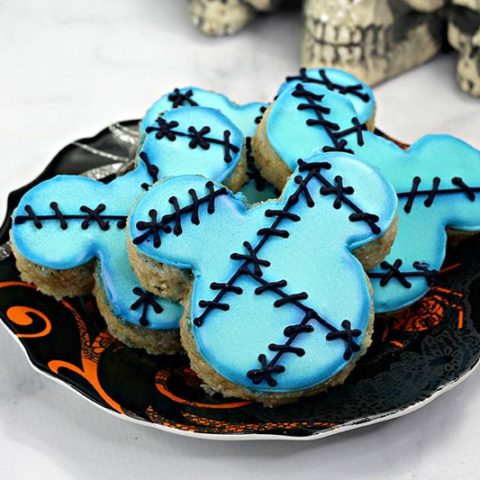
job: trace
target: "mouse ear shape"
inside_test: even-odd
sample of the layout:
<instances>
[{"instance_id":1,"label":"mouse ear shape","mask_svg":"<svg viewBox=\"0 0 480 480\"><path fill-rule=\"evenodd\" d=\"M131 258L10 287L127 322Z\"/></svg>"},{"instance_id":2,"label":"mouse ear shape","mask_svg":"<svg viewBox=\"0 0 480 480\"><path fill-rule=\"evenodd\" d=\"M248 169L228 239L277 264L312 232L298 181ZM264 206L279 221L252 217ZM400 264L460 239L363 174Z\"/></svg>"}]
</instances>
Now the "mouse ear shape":
<instances>
[{"instance_id":1,"label":"mouse ear shape","mask_svg":"<svg viewBox=\"0 0 480 480\"><path fill-rule=\"evenodd\" d=\"M142 254L159 262L169 264L179 268L199 270L203 261L216 250L216 245L223 245L235 229L235 219L245 214L245 207L241 198L236 196L223 186L203 177L190 175L186 176L173 177L157 184L141 197L129 216L129 230L130 240Z\"/></svg>"},{"instance_id":2,"label":"mouse ear shape","mask_svg":"<svg viewBox=\"0 0 480 480\"><path fill-rule=\"evenodd\" d=\"M425 214L436 217L442 228L448 227L460 230L477 231L480 227L480 210L477 205L480 200L480 151L457 138L447 135L428 135L419 140L405 152L406 158L402 175L395 175L394 164L388 163L382 169L395 185L400 201L400 210L403 215L410 215L419 209L426 209ZM409 170L406 165L411 165Z\"/></svg>"},{"instance_id":3,"label":"mouse ear shape","mask_svg":"<svg viewBox=\"0 0 480 480\"><path fill-rule=\"evenodd\" d=\"M12 217L11 238L17 251L24 257L32 262L54 269L65 269L72 268L85 264L95 256L99 236L97 232L112 229L122 229L126 227L126 217L121 205L112 203L107 206L103 201L106 197L104 191L108 186L94 180L79 176L59 175L34 187L24 195Z\"/></svg>"},{"instance_id":4,"label":"mouse ear shape","mask_svg":"<svg viewBox=\"0 0 480 480\"><path fill-rule=\"evenodd\" d=\"M255 102L241 105L237 104L224 95L219 93L210 91L195 87L185 87L183 88L176 88L163 96L150 107L142 121L140 127L141 134L144 134L147 127L154 126L158 117L171 110L183 107L205 107L219 110L239 128L245 137L252 137L262 114L266 104Z\"/></svg>"},{"instance_id":5,"label":"mouse ear shape","mask_svg":"<svg viewBox=\"0 0 480 480\"><path fill-rule=\"evenodd\" d=\"M323 68L319 69L315 68L308 69L302 68L297 75L289 76L281 86L278 92L278 96L288 89L300 83L305 84L314 84L323 88L326 93L333 92L346 97L351 103L361 123L366 123L373 118L375 110L375 101L373 93L370 87L359 79L352 75L342 70L331 68Z\"/></svg>"},{"instance_id":6,"label":"mouse ear shape","mask_svg":"<svg viewBox=\"0 0 480 480\"><path fill-rule=\"evenodd\" d=\"M335 152L325 154L317 154L305 160L298 160L298 166L286 186L282 196L290 202L300 201L306 202L309 207L314 207L318 202L315 212L331 210L328 215L324 213L318 223L325 234L322 241L330 241L334 244L346 246L349 250L353 250L382 236L394 222L397 205L397 197L392 186L377 170L361 162L352 155Z\"/></svg>"},{"instance_id":7,"label":"mouse ear shape","mask_svg":"<svg viewBox=\"0 0 480 480\"><path fill-rule=\"evenodd\" d=\"M340 95L332 94L323 85L297 83L286 89L272 105L268 117L264 118L266 122L266 134L268 142L274 151L280 158L293 171L296 167L297 158L307 158L320 150L326 152L335 150L353 153L350 149L344 149L344 136L354 133L362 136L367 127L357 118L357 114L351 102Z\"/></svg>"},{"instance_id":8,"label":"mouse ear shape","mask_svg":"<svg viewBox=\"0 0 480 480\"><path fill-rule=\"evenodd\" d=\"M243 156L243 135L235 125L218 110L199 107L186 107L168 112L156 119L153 125L147 127L145 137L139 153L139 166L145 168L152 178L152 183L162 178L175 175L200 174L219 181L226 180L239 164Z\"/></svg>"}]
</instances>

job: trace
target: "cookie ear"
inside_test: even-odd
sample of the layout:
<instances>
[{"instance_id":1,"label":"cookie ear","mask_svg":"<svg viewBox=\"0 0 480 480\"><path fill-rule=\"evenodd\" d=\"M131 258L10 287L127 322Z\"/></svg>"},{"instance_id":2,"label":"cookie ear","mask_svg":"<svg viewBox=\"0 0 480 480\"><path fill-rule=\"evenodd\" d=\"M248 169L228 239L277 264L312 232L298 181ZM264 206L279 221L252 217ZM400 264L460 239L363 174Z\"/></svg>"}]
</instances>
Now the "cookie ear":
<instances>
[{"instance_id":1,"label":"cookie ear","mask_svg":"<svg viewBox=\"0 0 480 480\"><path fill-rule=\"evenodd\" d=\"M306 158L320 150L327 152L335 150L353 153L351 149L344 149L345 136L355 134L362 136L365 128L357 117L357 113L350 101L343 96L330 93L323 85L298 83L290 86L283 92L273 104L266 120L266 130L268 143L285 164L295 170L297 158Z\"/></svg>"},{"instance_id":2,"label":"cookie ear","mask_svg":"<svg viewBox=\"0 0 480 480\"><path fill-rule=\"evenodd\" d=\"M370 87L359 79L345 71L333 68L324 68L318 69L314 68L308 69L302 68L297 75L289 76L281 86L278 92L278 97L285 91L299 83L316 85L327 93L331 92L345 97L350 101L361 123L365 123L373 118L375 109L375 102L373 93Z\"/></svg>"},{"instance_id":3,"label":"cookie ear","mask_svg":"<svg viewBox=\"0 0 480 480\"><path fill-rule=\"evenodd\" d=\"M261 115L266 105L258 102L254 102L242 105L236 104L223 94L202 89L195 87L185 87L183 88L176 88L162 97L150 107L141 123L140 131L143 135L147 127L154 126L158 117L171 110L183 107L205 107L219 110L239 128L245 137L249 137L253 136Z\"/></svg>"},{"instance_id":4,"label":"cookie ear","mask_svg":"<svg viewBox=\"0 0 480 480\"><path fill-rule=\"evenodd\" d=\"M120 317L130 324L164 330L174 329L178 328L178 321L182 314L182 308L175 302L154 295L144 290L130 266L127 251L125 247L125 238L122 234L112 242L108 251L103 252L101 263L97 268L95 275L97 286L97 295L103 296L102 291L106 294L110 308Z\"/></svg>"},{"instance_id":5,"label":"cookie ear","mask_svg":"<svg viewBox=\"0 0 480 480\"><path fill-rule=\"evenodd\" d=\"M204 177L188 175L188 176L173 177L157 184L142 196L132 211L129 220L129 232L130 240L141 253L162 263L166 263L179 268L201 270L202 264L214 255L217 245L224 245L231 237L235 229L235 218L244 215L246 209L240 197L237 197L226 188Z\"/></svg>"},{"instance_id":6,"label":"cookie ear","mask_svg":"<svg viewBox=\"0 0 480 480\"><path fill-rule=\"evenodd\" d=\"M427 207L426 214L431 210L435 215L435 220L442 223L444 227L469 231L478 231L480 227L480 210L477 205L480 200L480 151L457 138L446 135L428 135L416 142L407 152L407 162L413 163L410 175L405 174L402 185L397 185L397 191L400 198L400 208L407 216L419 208ZM389 170L388 175L393 177L393 172Z\"/></svg>"},{"instance_id":7,"label":"cookie ear","mask_svg":"<svg viewBox=\"0 0 480 480\"><path fill-rule=\"evenodd\" d=\"M235 169L239 164L242 158L244 141L242 133L233 123L218 110L199 107L187 107L180 109L172 110L157 118L153 125L147 127L145 137L139 153L138 167L145 169L152 179L152 183L162 178L175 175L200 174L219 181L225 180Z\"/></svg>"},{"instance_id":8,"label":"cookie ear","mask_svg":"<svg viewBox=\"0 0 480 480\"><path fill-rule=\"evenodd\" d=\"M347 246L351 251L381 236L387 231L394 221L397 204L397 198L393 188L379 172L349 154L334 152L325 154L317 154L305 160L299 160L297 168L287 184L283 197L287 196L300 188L300 196L313 207L315 202L322 202L323 209L330 209L329 215L324 214L318 223L321 227L322 240L331 238L332 243ZM313 176L314 183L309 185L308 192L306 188L302 190L302 185ZM314 210L320 211L318 207Z\"/></svg>"},{"instance_id":9,"label":"cookie ear","mask_svg":"<svg viewBox=\"0 0 480 480\"><path fill-rule=\"evenodd\" d=\"M111 228L120 229L125 228L126 220L125 213L120 211L122 206L113 204L105 205L102 200L104 200L103 189L107 187L97 181L83 177L60 175L37 185L24 195L13 215L11 237L18 252L29 260L49 268L58 269L74 268L90 261L95 255L98 247L95 232L100 229L107 230Z\"/></svg>"}]
</instances>

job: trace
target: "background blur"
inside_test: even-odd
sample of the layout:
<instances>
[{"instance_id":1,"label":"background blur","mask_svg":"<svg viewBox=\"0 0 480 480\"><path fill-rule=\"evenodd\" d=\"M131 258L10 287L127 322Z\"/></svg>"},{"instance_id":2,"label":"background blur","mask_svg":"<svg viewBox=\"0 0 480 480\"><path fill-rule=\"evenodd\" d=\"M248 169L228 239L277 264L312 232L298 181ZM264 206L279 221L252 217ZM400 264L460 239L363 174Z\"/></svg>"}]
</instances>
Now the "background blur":
<instances>
[{"instance_id":1,"label":"background blur","mask_svg":"<svg viewBox=\"0 0 480 480\"><path fill-rule=\"evenodd\" d=\"M299 14L276 14L259 20L234 38L212 39L204 37L190 25L186 0L0 0L0 134L3 156L0 166L0 209L3 213L8 192L32 180L65 144L82 137L93 135L111 122L140 117L153 101L171 88L192 85L223 92L238 102L271 99L283 78L298 69L301 20ZM0 479L46 478L50 480L91 479L227 478L231 480L255 478L464 479L479 478L478 432L480 428L480 384L478 371L457 388L420 411L397 420L315 442L221 443L188 439L145 428L110 417L71 392L34 372L19 348L2 327L0 335ZM480 148L480 102L462 93L455 83L455 55L451 53L376 88L378 127L407 143L428 132L455 134Z\"/></svg>"}]
</instances>

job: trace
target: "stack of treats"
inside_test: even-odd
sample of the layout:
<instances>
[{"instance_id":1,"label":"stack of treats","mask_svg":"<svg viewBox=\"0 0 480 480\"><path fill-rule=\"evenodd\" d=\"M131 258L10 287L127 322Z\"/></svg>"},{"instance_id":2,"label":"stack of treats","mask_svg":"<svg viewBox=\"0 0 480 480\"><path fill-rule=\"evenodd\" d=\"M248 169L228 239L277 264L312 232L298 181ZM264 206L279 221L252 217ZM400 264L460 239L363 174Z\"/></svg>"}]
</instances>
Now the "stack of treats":
<instances>
[{"instance_id":1,"label":"stack of treats","mask_svg":"<svg viewBox=\"0 0 480 480\"><path fill-rule=\"evenodd\" d=\"M254 400L268 406L285 404L343 383L371 342L375 315L385 320L423 297L440 273L448 241L459 242L480 230L480 151L449 135L427 135L408 148L375 131L375 102L371 88L351 75L336 69L303 70L283 82L271 104L253 103L238 106L223 95L193 87L172 90L153 105L139 125L139 142L133 169L107 183L76 175L60 175L38 184L25 194L12 216L11 244L22 279L55 298L93 293L111 335L132 348L144 348L149 354L172 354L184 351L208 392Z\"/></svg>"}]
</instances>

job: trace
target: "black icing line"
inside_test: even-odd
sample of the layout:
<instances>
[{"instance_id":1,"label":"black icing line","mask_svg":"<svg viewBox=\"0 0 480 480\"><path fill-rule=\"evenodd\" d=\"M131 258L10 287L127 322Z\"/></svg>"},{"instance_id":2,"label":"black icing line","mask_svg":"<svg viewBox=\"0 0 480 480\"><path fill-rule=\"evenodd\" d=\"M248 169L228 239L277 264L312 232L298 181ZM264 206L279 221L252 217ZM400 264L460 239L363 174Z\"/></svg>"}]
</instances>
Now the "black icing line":
<instances>
[{"instance_id":1,"label":"black icing line","mask_svg":"<svg viewBox=\"0 0 480 480\"><path fill-rule=\"evenodd\" d=\"M419 187L422 181L420 177L417 176L412 179L412 186L410 190L406 192L401 192L397 193L398 198L407 198L407 202L404 206L404 212L409 213L413 206L415 199L420 196L427 196L424 202L424 206L428 208L432 205L437 196L457 194L461 193L465 194L470 201L475 201L476 197L475 193L480 193L480 187L470 187L459 177L452 177L451 182L455 187L445 188L440 188L441 180L439 177L434 177L432 181L432 188L419 190Z\"/></svg>"},{"instance_id":2,"label":"black icing line","mask_svg":"<svg viewBox=\"0 0 480 480\"><path fill-rule=\"evenodd\" d=\"M287 230L279 228L281 222L285 220L296 222L302 220L299 216L288 211L303 197L308 206L313 208L314 202L308 187L309 182L315 177L328 190L318 191L322 195L330 195L335 193L334 205L338 202L349 207L354 212L348 217L351 222L365 221L373 232L378 235L381 231L377 224L378 217L363 211L348 197L344 191L340 191L340 187L335 188L321 173L321 169L328 169L332 166L326 162L309 163L299 160L299 172L308 172L304 179L301 174L294 178L298 185L297 189L289 196L281 210L266 210L265 214L266 218L276 217L270 227L258 229L257 234L261 237L256 247L247 242L243 244L247 253L232 253L231 258L236 261L241 260L242 264L227 283L230 287L243 274L249 271L248 266L253 265L256 276L262 277L262 267L269 267L269 262L259 257L259 253L269 238L273 236L281 238L287 238L289 234ZM194 319L194 323L198 328L202 325L206 316L220 301L227 290L222 288L213 300L205 304L205 309L200 316Z\"/></svg>"},{"instance_id":3,"label":"black icing line","mask_svg":"<svg viewBox=\"0 0 480 480\"><path fill-rule=\"evenodd\" d=\"M353 154L353 150L346 148L348 144L344 137L352 133L356 133L356 141L359 146L364 145L363 132L367 130L366 126L360 123L357 117L351 118L352 126L348 128L340 131L340 125L329 121L324 117L330 113L330 109L321 105L324 95L318 95L308 90L301 84L297 84L291 95L297 98L304 98L307 103L300 103L297 107L298 110L312 110L315 114L317 118L311 118L306 120L307 126L320 126L325 129L334 146L324 146L322 150L326 152L338 151ZM398 198L402 198L406 197L407 201L404 207L406 213L410 212L416 197L421 196L428 196L423 203L427 208L431 206L437 196L444 195L464 193L470 201L475 201L475 193L480 193L480 187L471 187L467 184L459 177L453 177L451 181L455 188L439 188L441 181L440 177L435 177L432 182L432 187L428 189L418 190L422 180L417 176L412 179L412 186L410 191L397 193Z\"/></svg>"},{"instance_id":4,"label":"black icing line","mask_svg":"<svg viewBox=\"0 0 480 480\"><path fill-rule=\"evenodd\" d=\"M173 109L188 105L189 106L198 106L199 104L193 100L194 92L190 89L182 93L177 87L168 95L168 99L171 103Z\"/></svg>"},{"instance_id":5,"label":"black icing line","mask_svg":"<svg viewBox=\"0 0 480 480\"><path fill-rule=\"evenodd\" d=\"M304 323L290 326L285 330L288 340L284 345L271 344L272 350L277 353L269 364L264 355L260 355L259 360L264 359L262 370L252 372L254 382L265 380L273 386L277 383L272 377L272 373L281 373L276 363L286 353L301 354L302 349L291 346L299 334L312 332L313 328L306 325L310 320L316 320L332 333L326 340L343 340L347 345L343 356L347 361L359 347L353 340L361 332L349 330L345 325L341 331L325 320L316 312L301 302L309 297L306 292L288 293L282 289L287 285L285 279L274 282L268 282L262 279L263 269L270 267L270 262L259 255L261 250L270 237L287 238L290 233L284 228L279 228L281 223L286 221L293 222L301 221L301 217L289 210L302 199L311 207L315 205L314 200L308 187L311 180L316 178L322 185L318 193L323 196L335 195L333 207L338 209L345 205L354 212L349 215L349 220L353 222L360 221L366 222L374 234L378 234L381 230L377 224L378 216L363 211L349 196L354 193L353 187L343 185L342 176L335 176L335 185L322 175L321 169L331 169L331 164L324 162L313 162L309 163L298 160L300 174L293 178L298 187L287 199L282 209L266 209L265 214L266 218L274 218L270 227L258 229L257 235L261 237L255 248L247 241L243 242L244 251L232 253L230 259L242 262L228 282L224 283L211 282L210 288L218 292L212 300L201 299L197 305L205 310L193 322L196 327L201 327L208 313L214 310L228 311L231 306L222 299L226 293L241 295L244 291L234 283L243 275L248 275L260 284L254 292L259 295L267 291L275 292L279 297L273 304L276 309L288 304L301 309L305 312ZM158 212L152 209L149 213L151 222L137 221L137 229L146 231L132 240L136 244L140 244L152 236L155 249L161 246L160 232L182 235L182 219L184 215L191 214L191 221L195 224L200 223L199 206L204 203L208 203L208 214L214 213L216 196L228 193L224 187L215 191L213 183L209 181L205 184L210 193L199 199L194 189L188 190L193 202L181 208L176 197L171 197L168 202L173 206L174 212L166 215L158 222ZM350 325L346 320L341 324Z\"/></svg>"},{"instance_id":6,"label":"black icing line","mask_svg":"<svg viewBox=\"0 0 480 480\"><path fill-rule=\"evenodd\" d=\"M24 207L25 215L17 215L14 219L14 225L20 225L31 221L37 229L43 228L43 222L50 221L59 222L60 226L63 230L68 229L68 220L82 220L81 228L85 230L89 228L94 222L98 225L102 231L107 231L110 227L110 221L115 221L118 228L123 229L126 227L127 215L107 215L102 213L107 209L106 205L101 203L96 207L92 209L84 205L79 208L85 214L65 214L61 212L57 202L51 202L49 207L53 210L54 214L50 215L37 215L29 204Z\"/></svg>"},{"instance_id":7,"label":"black icing line","mask_svg":"<svg viewBox=\"0 0 480 480\"><path fill-rule=\"evenodd\" d=\"M199 147L207 151L213 143L224 147L224 161L229 164L232 160L231 152L238 153L241 149L230 142L231 132L228 130L224 130L222 140L206 136L212 130L207 125L198 130L193 126L189 126L186 132L176 129L180 124L176 121L167 122L163 117L158 117L155 122L159 125L147 127L145 131L147 134L154 133L157 140L161 140L165 138L171 141L175 141L179 137L190 138L189 147L192 149Z\"/></svg>"},{"instance_id":8,"label":"black icing line","mask_svg":"<svg viewBox=\"0 0 480 480\"><path fill-rule=\"evenodd\" d=\"M177 197L173 196L169 199L169 203L173 206L174 212L170 214L164 215L160 221L158 219L158 213L154 208L149 211L150 222L141 221L137 222L136 227L139 231L145 231L133 239L134 245L139 245L151 237L153 238L153 247L158 249L161 245L160 231L166 234L173 232L177 236L183 232L182 223L183 216L190 213L192 223L197 225L200 223L199 212L200 205L208 203L207 213L213 214L215 210L215 201L217 197L227 194L227 190L223 187L215 190L213 182L208 181L205 185L209 192L206 196L199 198L195 190L190 189L189 193L192 199L191 203L183 207L179 206ZM170 223L175 223L172 229Z\"/></svg>"},{"instance_id":9,"label":"black icing line","mask_svg":"<svg viewBox=\"0 0 480 480\"><path fill-rule=\"evenodd\" d=\"M366 126L360 123L357 117L353 117L351 120L353 126L344 130L340 130L340 125L326 119L324 116L330 114L331 109L321 104L325 95L318 95L306 89L304 85L299 83L291 94L294 98L305 99L306 103L299 103L296 108L301 111L306 110L310 110L315 114L315 118L310 118L306 120L306 126L320 126L325 129L334 146L324 146L322 150L326 152L338 151L353 154L352 150L347 148L347 141L343 138L351 133L356 133L358 146L364 145L363 132L367 130Z\"/></svg>"},{"instance_id":10,"label":"black icing line","mask_svg":"<svg viewBox=\"0 0 480 480\"><path fill-rule=\"evenodd\" d=\"M408 278L425 278L429 286L431 286L439 275L439 270L430 269L428 263L417 261L413 262L412 267L416 270L408 271L401 271L400 268L404 262L400 259L396 259L392 264L384 260L379 266L386 272L369 272L368 275L370 278L381 279L379 283L381 287L387 286L391 280L396 279L405 288L411 288L412 285Z\"/></svg>"},{"instance_id":11,"label":"black icing line","mask_svg":"<svg viewBox=\"0 0 480 480\"><path fill-rule=\"evenodd\" d=\"M148 190L151 185L159 180L159 168L155 165L151 163L148 156L146 152L142 151L139 155L140 160L143 162L146 168L147 172L151 179L150 184L144 182L141 186L144 190Z\"/></svg>"},{"instance_id":12,"label":"black icing line","mask_svg":"<svg viewBox=\"0 0 480 480\"><path fill-rule=\"evenodd\" d=\"M261 228L257 233L261 238L255 249L248 241L243 244L245 251L241 253L233 253L230 258L242 263L227 283L211 283L211 289L219 291L213 300L199 300L199 307L204 309L201 315L192 321L197 328L202 326L208 313L214 310L229 311L230 305L223 301L224 294L232 292L238 295L243 293L242 289L234 285L237 280L244 275L248 275L260 284L254 292L259 295L269 290L281 297L274 302L274 308L280 308L288 303L306 312L300 328L296 324L287 328L288 338L284 345L270 344L270 350L277 352L271 361L267 362L264 353L258 357L262 368L249 371L247 375L255 384L265 380L270 386L275 386L276 382L271 375L282 373L286 369L277 363L284 354L291 353L301 355L305 353L302 349L292 346L298 335L312 332L314 328L307 328L308 321L315 320L328 329L330 336L327 335L327 340L343 340L347 345L343 356L346 360L350 359L352 354L360 348L353 339L361 334L360 330L350 331L350 321L345 320L343 330L339 330L324 319L316 312L301 302L309 297L306 292L288 293L282 289L288 284L285 280L269 282L263 279L263 267L268 268L270 262L260 257L259 252L270 237L288 238L288 230L279 228L281 222L285 221L296 222L300 221L301 217L288 211L303 197L309 207L314 207L314 201L308 188L309 181L315 178L324 186L318 192L322 195L335 194L334 207L339 209L344 203L355 212L348 217L352 221L365 221L374 232L381 233L377 223L378 217L362 211L347 195L353 194L353 187L345 187L340 176L335 177L336 186L330 183L319 171L324 168L328 170L332 166L326 162L308 163L299 160L299 172L308 172L304 179L301 174L294 178L299 187L290 196L281 210L265 210L266 218L276 218L269 228Z\"/></svg>"},{"instance_id":13,"label":"black icing line","mask_svg":"<svg viewBox=\"0 0 480 480\"><path fill-rule=\"evenodd\" d=\"M260 369L253 369L247 372L247 376L255 385L265 381L272 387L276 386L277 382L272 376L273 373L283 373L286 369L278 363L284 355L290 353L302 357L305 353L304 349L292 346L300 334L313 333L314 329L309 323L314 320L330 331L326 337L326 341L343 340L346 345L344 353L344 359L349 360L354 352L358 351L360 347L353 339L361 335L361 330L354 330L352 335L349 334L351 324L347 319L342 322L343 329L338 329L320 316L316 311L305 305L302 301L308 299L308 294L304 292L289 294L284 289L287 285L287 281L268 282L248 270L249 275L261 285L254 292L259 295L267 291L277 294L280 298L274 302L274 307L279 308L287 304L293 305L305 313L301 323L287 326L284 331L284 335L288 338L284 344L269 344L269 350L276 353L268 363L264 354L259 355L258 360L261 365Z\"/></svg>"},{"instance_id":14,"label":"black icing line","mask_svg":"<svg viewBox=\"0 0 480 480\"><path fill-rule=\"evenodd\" d=\"M362 91L364 86L360 83L351 85L343 85L334 83L329 79L325 70L321 69L318 70L320 79L308 76L307 69L301 68L299 71L299 75L295 76L290 76L286 78L286 82L295 81L299 81L305 83L314 83L326 86L328 90L337 92L343 95L350 94L357 97L365 103L370 100L370 95Z\"/></svg>"},{"instance_id":15,"label":"black icing line","mask_svg":"<svg viewBox=\"0 0 480 480\"><path fill-rule=\"evenodd\" d=\"M135 311L142 307L141 315L139 320L139 324L145 327L149 325L148 316L148 312L150 308L157 314L162 313L164 309L161 306L156 300L154 295L151 293L146 291L139 287L135 287L132 291L138 298L131 304L130 309Z\"/></svg>"}]
</instances>

